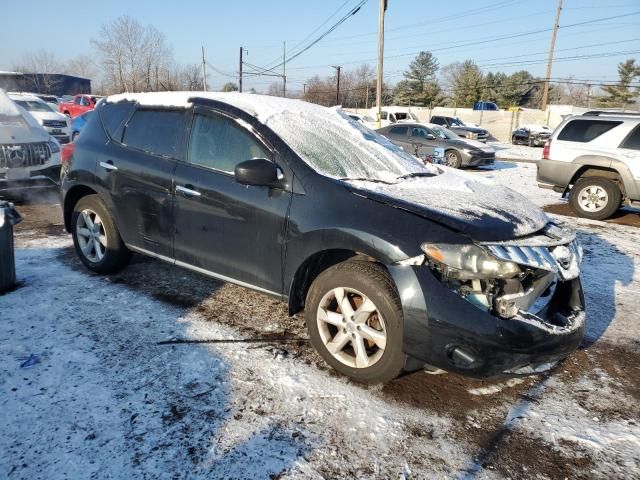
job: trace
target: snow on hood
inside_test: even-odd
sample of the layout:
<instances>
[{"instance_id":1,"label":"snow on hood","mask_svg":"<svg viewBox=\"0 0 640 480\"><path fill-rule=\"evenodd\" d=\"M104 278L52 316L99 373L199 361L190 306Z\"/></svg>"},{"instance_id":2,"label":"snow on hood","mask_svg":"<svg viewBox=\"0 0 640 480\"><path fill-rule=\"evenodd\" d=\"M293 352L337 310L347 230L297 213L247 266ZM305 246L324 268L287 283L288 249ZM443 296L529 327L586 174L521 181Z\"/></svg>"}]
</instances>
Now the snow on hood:
<instances>
[{"instance_id":1,"label":"snow on hood","mask_svg":"<svg viewBox=\"0 0 640 480\"><path fill-rule=\"evenodd\" d=\"M41 142L49 140L49 135L31 115L25 110L13 102L1 88L0 90L0 143L20 143Z\"/></svg>"},{"instance_id":2,"label":"snow on hood","mask_svg":"<svg viewBox=\"0 0 640 480\"><path fill-rule=\"evenodd\" d=\"M422 177L410 178L396 184L384 184L368 182L349 182L362 194L372 199L400 207L422 216L441 223L478 241L504 241L531 234L540 230L550 221L545 213L522 195L508 188L491 183L443 166L442 174L434 177Z\"/></svg>"},{"instance_id":3,"label":"snow on hood","mask_svg":"<svg viewBox=\"0 0 640 480\"><path fill-rule=\"evenodd\" d=\"M155 92L138 94L122 94L108 97L106 102L133 101L144 106L168 106L189 108L192 98L210 99L226 103L252 115L275 132L282 139L309 165L320 174L334 178L367 178L386 181L393 181L400 176L418 172L437 173L431 166L427 165L351 118L338 107L328 108L302 101L270 96L232 92L227 93L209 92Z\"/></svg>"}]
</instances>

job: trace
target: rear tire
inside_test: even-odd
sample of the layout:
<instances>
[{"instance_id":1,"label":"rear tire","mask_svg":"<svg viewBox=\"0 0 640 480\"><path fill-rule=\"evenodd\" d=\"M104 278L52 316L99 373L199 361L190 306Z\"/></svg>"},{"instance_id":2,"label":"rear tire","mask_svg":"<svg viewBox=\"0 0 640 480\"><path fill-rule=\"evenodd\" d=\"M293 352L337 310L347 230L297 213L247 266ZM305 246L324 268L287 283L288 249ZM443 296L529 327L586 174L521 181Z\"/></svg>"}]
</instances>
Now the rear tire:
<instances>
[{"instance_id":1,"label":"rear tire","mask_svg":"<svg viewBox=\"0 0 640 480\"><path fill-rule=\"evenodd\" d=\"M462 160L461 156L459 152L455 150L447 150L445 153L445 165L450 166L448 167L459 169L462 164Z\"/></svg>"},{"instance_id":2,"label":"rear tire","mask_svg":"<svg viewBox=\"0 0 640 480\"><path fill-rule=\"evenodd\" d=\"M123 269L129 262L132 253L124 245L114 221L103 203L97 195L88 195L80 199L74 207L71 222L71 231L76 252L78 256L85 266L96 273L105 274L115 273Z\"/></svg>"},{"instance_id":3,"label":"rear tire","mask_svg":"<svg viewBox=\"0 0 640 480\"><path fill-rule=\"evenodd\" d=\"M400 300L393 282L384 268L378 264L362 261L346 261L331 267L317 276L308 292L305 305L305 318L311 343L326 362L339 372L357 381L367 383L384 383L400 375L406 360L402 349L402 329L403 315Z\"/></svg>"},{"instance_id":4,"label":"rear tire","mask_svg":"<svg viewBox=\"0 0 640 480\"><path fill-rule=\"evenodd\" d=\"M569 200L571 207L578 216L590 219L599 220L603 220L612 216L619 208L621 204L622 196L620 189L616 183L610 179L602 177L582 177L575 183L570 191Z\"/></svg>"}]
</instances>

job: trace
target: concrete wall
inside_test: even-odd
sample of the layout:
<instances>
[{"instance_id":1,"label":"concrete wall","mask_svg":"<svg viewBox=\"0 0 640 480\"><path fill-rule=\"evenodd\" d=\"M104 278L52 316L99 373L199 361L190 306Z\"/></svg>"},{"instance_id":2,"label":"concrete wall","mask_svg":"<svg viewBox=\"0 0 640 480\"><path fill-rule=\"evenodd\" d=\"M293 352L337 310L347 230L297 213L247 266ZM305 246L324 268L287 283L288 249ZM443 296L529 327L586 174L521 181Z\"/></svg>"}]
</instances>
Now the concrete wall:
<instances>
[{"instance_id":1,"label":"concrete wall","mask_svg":"<svg viewBox=\"0 0 640 480\"><path fill-rule=\"evenodd\" d=\"M502 142L510 142L511 132L519 126L527 124L545 124L554 129L567 115L577 115L583 113L588 109L564 105L551 105L546 111L531 109L519 111L475 111L469 108L452 108L438 107L431 109L424 107L411 107L411 111L423 122L428 122L432 115L456 116L465 122L475 123L488 130L493 137ZM345 109L359 113L367 113L372 116L373 111L362 109Z\"/></svg>"}]
</instances>

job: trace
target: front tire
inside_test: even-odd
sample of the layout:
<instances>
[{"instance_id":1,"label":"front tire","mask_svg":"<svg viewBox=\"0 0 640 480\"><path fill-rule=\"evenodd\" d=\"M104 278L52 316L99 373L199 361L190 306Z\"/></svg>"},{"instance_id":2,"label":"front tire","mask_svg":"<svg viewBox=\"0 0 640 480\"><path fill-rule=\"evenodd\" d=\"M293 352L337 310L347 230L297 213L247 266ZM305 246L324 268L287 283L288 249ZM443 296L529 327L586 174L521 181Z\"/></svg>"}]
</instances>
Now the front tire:
<instances>
[{"instance_id":1,"label":"front tire","mask_svg":"<svg viewBox=\"0 0 640 480\"><path fill-rule=\"evenodd\" d=\"M346 261L324 271L315 279L307 295L305 307L305 318L311 343L328 364L341 373L357 381L367 383L383 383L391 380L401 373L405 360L402 348L402 309L396 289L386 270L378 264L362 261Z\"/></svg>"},{"instance_id":2,"label":"front tire","mask_svg":"<svg viewBox=\"0 0 640 480\"><path fill-rule=\"evenodd\" d=\"M445 153L445 164L450 167L457 169L461 167L462 163L462 158L459 152L455 150L447 150Z\"/></svg>"},{"instance_id":3,"label":"front tire","mask_svg":"<svg viewBox=\"0 0 640 480\"><path fill-rule=\"evenodd\" d=\"M77 255L87 268L97 273L104 274L111 274L120 271L128 264L132 253L124 245L114 221L103 203L97 195L88 195L80 199L74 207L71 223L73 241Z\"/></svg>"},{"instance_id":4,"label":"front tire","mask_svg":"<svg viewBox=\"0 0 640 480\"><path fill-rule=\"evenodd\" d=\"M572 208L578 216L590 219L599 220L603 220L612 216L619 208L621 204L622 195L620 189L616 183L608 178L598 177L583 177L578 180L571 189L569 196L569 201Z\"/></svg>"}]
</instances>

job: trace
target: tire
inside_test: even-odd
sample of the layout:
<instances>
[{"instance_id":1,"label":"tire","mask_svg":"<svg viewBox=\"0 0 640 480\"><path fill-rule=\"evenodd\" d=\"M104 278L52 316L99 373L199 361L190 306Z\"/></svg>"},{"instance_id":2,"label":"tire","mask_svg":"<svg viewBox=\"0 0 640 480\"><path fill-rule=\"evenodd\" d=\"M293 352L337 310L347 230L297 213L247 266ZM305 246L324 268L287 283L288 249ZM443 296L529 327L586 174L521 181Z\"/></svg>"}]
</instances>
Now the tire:
<instances>
[{"instance_id":1,"label":"tire","mask_svg":"<svg viewBox=\"0 0 640 480\"><path fill-rule=\"evenodd\" d=\"M590 219L599 220L603 220L609 218L619 209L622 199L622 195L620 189L616 183L610 179L601 177L581 177L573 186L570 191L569 200L571 207L578 216Z\"/></svg>"},{"instance_id":2,"label":"tire","mask_svg":"<svg viewBox=\"0 0 640 480\"><path fill-rule=\"evenodd\" d=\"M512 136L511 141L511 142L513 145L517 145L517 140L516 136Z\"/></svg>"},{"instance_id":3,"label":"tire","mask_svg":"<svg viewBox=\"0 0 640 480\"><path fill-rule=\"evenodd\" d=\"M445 165L450 166L448 167L459 169L462 164L462 159L460 153L455 150L452 149L445 151Z\"/></svg>"},{"instance_id":4,"label":"tire","mask_svg":"<svg viewBox=\"0 0 640 480\"><path fill-rule=\"evenodd\" d=\"M384 268L374 263L362 261L345 261L324 271L315 279L308 292L305 305L305 319L311 343L328 364L341 373L359 382L368 383L384 383L397 377L403 369L405 358L402 348L402 329L403 315L400 300L394 284ZM355 312L347 320L343 314L349 307ZM336 347L333 354L330 350L331 342ZM358 306L365 307L358 316ZM357 352L364 353L358 357Z\"/></svg>"},{"instance_id":5,"label":"tire","mask_svg":"<svg viewBox=\"0 0 640 480\"><path fill-rule=\"evenodd\" d=\"M96 273L105 274L115 273L123 269L129 262L131 253L124 244L112 217L109 213L104 204L97 195L88 195L80 199L74 207L71 222L71 231L76 253L85 266Z\"/></svg>"},{"instance_id":6,"label":"tire","mask_svg":"<svg viewBox=\"0 0 640 480\"><path fill-rule=\"evenodd\" d=\"M73 132L71 139L71 142L75 142L79 136L79 132Z\"/></svg>"}]
</instances>

